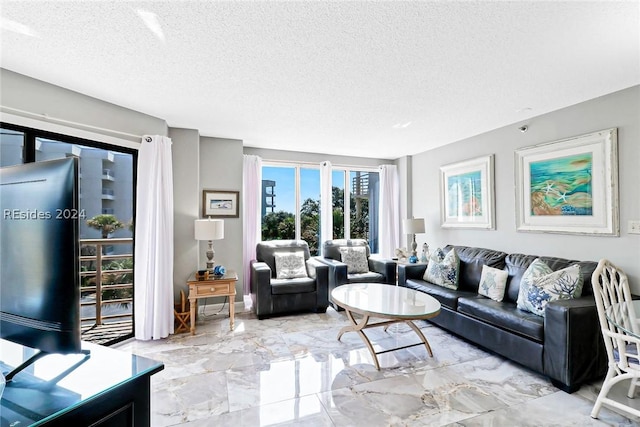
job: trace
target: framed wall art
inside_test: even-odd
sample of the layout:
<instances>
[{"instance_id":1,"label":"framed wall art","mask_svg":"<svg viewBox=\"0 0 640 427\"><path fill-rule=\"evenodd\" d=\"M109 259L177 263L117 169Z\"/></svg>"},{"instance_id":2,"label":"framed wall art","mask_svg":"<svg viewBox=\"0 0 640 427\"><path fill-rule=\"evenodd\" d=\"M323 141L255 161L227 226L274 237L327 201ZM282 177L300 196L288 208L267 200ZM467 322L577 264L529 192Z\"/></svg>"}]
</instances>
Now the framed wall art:
<instances>
[{"instance_id":1,"label":"framed wall art","mask_svg":"<svg viewBox=\"0 0 640 427\"><path fill-rule=\"evenodd\" d=\"M204 190L203 189L202 202L202 216L205 218L209 217L220 218L239 218L239 191Z\"/></svg>"},{"instance_id":2,"label":"framed wall art","mask_svg":"<svg viewBox=\"0 0 640 427\"><path fill-rule=\"evenodd\" d=\"M520 149L515 152L517 231L523 231L611 236L619 236L617 130L614 128L588 134Z\"/></svg>"},{"instance_id":3,"label":"framed wall art","mask_svg":"<svg viewBox=\"0 0 640 427\"><path fill-rule=\"evenodd\" d=\"M447 228L461 228L494 229L494 197L493 172L494 155L489 155L440 167L441 177L441 226Z\"/></svg>"}]
</instances>

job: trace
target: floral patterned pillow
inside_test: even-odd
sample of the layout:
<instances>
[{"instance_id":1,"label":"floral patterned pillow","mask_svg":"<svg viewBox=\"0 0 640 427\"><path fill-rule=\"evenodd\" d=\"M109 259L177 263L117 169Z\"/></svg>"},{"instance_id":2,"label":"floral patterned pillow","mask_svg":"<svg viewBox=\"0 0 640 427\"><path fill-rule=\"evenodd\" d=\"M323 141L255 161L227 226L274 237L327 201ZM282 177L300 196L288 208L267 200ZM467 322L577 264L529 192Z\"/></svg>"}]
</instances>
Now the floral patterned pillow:
<instances>
[{"instance_id":1,"label":"floral patterned pillow","mask_svg":"<svg viewBox=\"0 0 640 427\"><path fill-rule=\"evenodd\" d=\"M482 273L478 290L478 294L485 296L499 302L503 301L508 275L508 271L499 269L483 265Z\"/></svg>"},{"instance_id":2,"label":"floral patterned pillow","mask_svg":"<svg viewBox=\"0 0 640 427\"><path fill-rule=\"evenodd\" d=\"M529 311L529 310L525 303L528 296L528 291L535 278L547 275L553 273L553 270L544 263L540 258L536 258L529 266L523 275L521 279L517 301L517 307L522 310Z\"/></svg>"},{"instance_id":3,"label":"floral patterned pillow","mask_svg":"<svg viewBox=\"0 0 640 427\"><path fill-rule=\"evenodd\" d=\"M305 264L304 253L300 250L295 252L278 252L274 253L276 272L276 279L282 279L299 278L308 277Z\"/></svg>"},{"instance_id":4,"label":"floral patterned pillow","mask_svg":"<svg viewBox=\"0 0 640 427\"><path fill-rule=\"evenodd\" d=\"M430 256L423 278L427 281L447 288L456 290L458 288L459 274L459 264L460 262L455 249L451 249L446 255L440 247Z\"/></svg>"},{"instance_id":5,"label":"floral patterned pillow","mask_svg":"<svg viewBox=\"0 0 640 427\"><path fill-rule=\"evenodd\" d=\"M547 275L535 278L528 290L527 298L525 301L525 305L529 311L540 316L544 315L546 305L551 301L566 299L572 299L581 296L583 285L583 281L579 264L575 264Z\"/></svg>"},{"instance_id":6,"label":"floral patterned pillow","mask_svg":"<svg viewBox=\"0 0 640 427\"><path fill-rule=\"evenodd\" d=\"M366 273L369 272L368 261L366 255L366 247L363 246L359 247L343 247L339 249L341 254L341 259L343 263L347 264L347 270L348 274Z\"/></svg>"}]
</instances>

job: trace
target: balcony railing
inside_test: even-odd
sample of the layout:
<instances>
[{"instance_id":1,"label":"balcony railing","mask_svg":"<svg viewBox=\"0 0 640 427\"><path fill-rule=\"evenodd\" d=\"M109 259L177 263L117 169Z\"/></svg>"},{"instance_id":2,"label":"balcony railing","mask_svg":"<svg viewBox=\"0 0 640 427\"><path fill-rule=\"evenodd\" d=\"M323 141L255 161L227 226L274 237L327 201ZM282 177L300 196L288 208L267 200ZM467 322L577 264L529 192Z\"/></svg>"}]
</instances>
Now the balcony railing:
<instances>
[{"instance_id":1,"label":"balcony railing","mask_svg":"<svg viewBox=\"0 0 640 427\"><path fill-rule=\"evenodd\" d=\"M103 188L102 191L102 199L114 200L114 190L109 188Z\"/></svg>"},{"instance_id":2,"label":"balcony railing","mask_svg":"<svg viewBox=\"0 0 640 427\"><path fill-rule=\"evenodd\" d=\"M132 322L133 304L133 253L111 254L106 254L106 248L133 244L133 238L110 238L108 239L81 239L80 273L81 285L81 322L84 327L92 322L96 325L102 325L109 322L122 321Z\"/></svg>"},{"instance_id":3,"label":"balcony railing","mask_svg":"<svg viewBox=\"0 0 640 427\"><path fill-rule=\"evenodd\" d=\"M102 179L104 180L108 180L113 181L115 178L112 170L110 169L103 169L102 174Z\"/></svg>"}]
</instances>

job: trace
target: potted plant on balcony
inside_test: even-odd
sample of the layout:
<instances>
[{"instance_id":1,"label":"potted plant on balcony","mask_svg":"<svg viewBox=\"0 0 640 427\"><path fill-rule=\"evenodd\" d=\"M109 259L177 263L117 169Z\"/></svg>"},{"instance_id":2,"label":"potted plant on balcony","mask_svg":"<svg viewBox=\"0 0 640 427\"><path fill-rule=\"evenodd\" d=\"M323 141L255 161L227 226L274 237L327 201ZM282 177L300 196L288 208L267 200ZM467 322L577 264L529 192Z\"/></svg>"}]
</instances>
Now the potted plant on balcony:
<instances>
[{"instance_id":1,"label":"potted plant on balcony","mask_svg":"<svg viewBox=\"0 0 640 427\"><path fill-rule=\"evenodd\" d=\"M92 228L99 230L102 234L102 238L107 239L109 235L117 230L125 227L125 225L117 219L114 215L110 214L101 214L95 216L87 221L87 225Z\"/></svg>"}]
</instances>

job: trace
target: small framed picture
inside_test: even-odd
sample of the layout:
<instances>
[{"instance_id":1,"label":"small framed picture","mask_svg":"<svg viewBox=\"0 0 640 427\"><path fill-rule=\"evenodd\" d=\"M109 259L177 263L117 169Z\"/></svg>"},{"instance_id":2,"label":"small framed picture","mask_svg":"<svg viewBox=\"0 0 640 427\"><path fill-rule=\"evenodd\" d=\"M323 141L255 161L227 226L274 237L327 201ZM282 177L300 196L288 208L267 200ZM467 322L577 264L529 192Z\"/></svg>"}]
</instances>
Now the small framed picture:
<instances>
[{"instance_id":1,"label":"small framed picture","mask_svg":"<svg viewBox=\"0 0 640 427\"><path fill-rule=\"evenodd\" d=\"M440 167L441 193L441 227L446 228L494 229L494 197L493 174L493 154Z\"/></svg>"},{"instance_id":2,"label":"small framed picture","mask_svg":"<svg viewBox=\"0 0 640 427\"><path fill-rule=\"evenodd\" d=\"M202 217L229 218L239 218L239 191L207 190L203 190L202 213Z\"/></svg>"}]
</instances>

